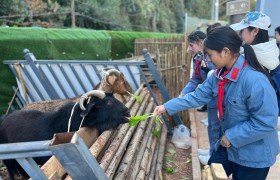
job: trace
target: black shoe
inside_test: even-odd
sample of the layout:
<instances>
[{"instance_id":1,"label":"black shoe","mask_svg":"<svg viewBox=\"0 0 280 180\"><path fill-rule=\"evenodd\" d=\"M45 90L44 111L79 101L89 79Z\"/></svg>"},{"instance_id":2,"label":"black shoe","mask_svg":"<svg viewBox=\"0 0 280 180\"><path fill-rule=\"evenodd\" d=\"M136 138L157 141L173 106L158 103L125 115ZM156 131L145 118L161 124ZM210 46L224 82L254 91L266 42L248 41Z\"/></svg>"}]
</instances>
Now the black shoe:
<instances>
[{"instance_id":1,"label":"black shoe","mask_svg":"<svg viewBox=\"0 0 280 180\"><path fill-rule=\"evenodd\" d=\"M199 110L198 108L197 111L202 112L206 112L207 110L207 105L202 106Z\"/></svg>"}]
</instances>

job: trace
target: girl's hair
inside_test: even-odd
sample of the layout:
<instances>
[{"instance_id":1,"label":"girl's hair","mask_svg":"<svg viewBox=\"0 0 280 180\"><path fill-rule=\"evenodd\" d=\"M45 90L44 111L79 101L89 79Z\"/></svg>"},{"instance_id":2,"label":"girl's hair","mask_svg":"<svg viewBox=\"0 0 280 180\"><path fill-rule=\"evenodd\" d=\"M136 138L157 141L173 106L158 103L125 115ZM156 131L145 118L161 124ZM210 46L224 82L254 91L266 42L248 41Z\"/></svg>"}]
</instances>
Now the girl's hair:
<instances>
[{"instance_id":1,"label":"girl's hair","mask_svg":"<svg viewBox=\"0 0 280 180\"><path fill-rule=\"evenodd\" d=\"M201 31L197 30L192 32L191 32L188 37L188 42L190 43L194 43L194 42L198 43L202 41L206 38L206 34Z\"/></svg>"},{"instance_id":2,"label":"girl's hair","mask_svg":"<svg viewBox=\"0 0 280 180\"><path fill-rule=\"evenodd\" d=\"M242 40L241 39L235 31L229 27L225 26L221 26L223 27L217 27L210 31L207 37L204 41L204 46L209 49L214 50L220 53L223 49L223 48L227 47L232 53L233 55L239 53L241 45L244 49L245 58L247 62L250 66L256 70L261 72L267 76L271 83L272 83L271 77L269 73L265 70L263 68L258 61L254 51L250 45L246 44L242 44Z\"/></svg>"},{"instance_id":3,"label":"girl's hair","mask_svg":"<svg viewBox=\"0 0 280 180\"><path fill-rule=\"evenodd\" d=\"M206 30L206 35L208 35L211 30L217 27L220 27L221 25L222 24L218 22L211 25L208 25L207 29Z\"/></svg>"},{"instance_id":4,"label":"girl's hair","mask_svg":"<svg viewBox=\"0 0 280 180\"><path fill-rule=\"evenodd\" d=\"M260 27L258 33L251 44L252 45L256 45L256 44L268 42L269 40L268 30L260 29ZM252 27L250 26L246 28L249 30L247 31L251 31L250 32L257 27Z\"/></svg>"},{"instance_id":5,"label":"girl's hair","mask_svg":"<svg viewBox=\"0 0 280 180\"><path fill-rule=\"evenodd\" d=\"M280 26L279 26L275 28L275 32L276 30L280 35Z\"/></svg>"}]
</instances>

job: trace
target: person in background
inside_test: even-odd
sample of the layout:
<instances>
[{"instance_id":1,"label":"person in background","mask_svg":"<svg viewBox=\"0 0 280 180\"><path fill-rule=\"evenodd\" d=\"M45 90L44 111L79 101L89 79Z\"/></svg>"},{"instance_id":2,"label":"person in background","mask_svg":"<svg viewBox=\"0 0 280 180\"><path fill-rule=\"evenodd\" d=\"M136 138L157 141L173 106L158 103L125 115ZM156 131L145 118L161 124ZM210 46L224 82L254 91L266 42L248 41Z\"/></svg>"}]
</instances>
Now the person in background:
<instances>
[{"instance_id":1,"label":"person in background","mask_svg":"<svg viewBox=\"0 0 280 180\"><path fill-rule=\"evenodd\" d=\"M172 99L161 105L155 107L153 114L158 116L165 112L171 115L183 110L200 106L208 103L214 99L218 101L218 107L220 127L220 140L216 144L215 150L211 155L208 164L214 163L222 163L227 162L226 172L228 176L231 174L233 179L245 179L264 180L268 173L270 167L275 163L279 148L278 134L277 132L278 110L275 90L272 85L272 81L270 76L259 63L251 46L243 42L235 31L229 27L219 27L210 31L204 42L205 49L211 61L217 69L214 73L192 92L187 93L183 97L179 97ZM244 49L245 57L239 53L241 45Z\"/></svg>"},{"instance_id":2,"label":"person in background","mask_svg":"<svg viewBox=\"0 0 280 180\"><path fill-rule=\"evenodd\" d=\"M216 27L218 27L222 25L218 22L215 23L211 25L211 24L204 23L200 23L197 27L197 30L200 30L200 28L205 26L207 27L206 30L206 36L210 30ZM202 70L204 70L207 74L210 70L211 72L211 70L204 61L201 62ZM197 111L202 112L208 111L207 110L207 105L202 106L199 110L198 108ZM209 154L209 150L207 154L207 151L201 151L203 155ZM207 124L208 120L206 119L208 118L202 120L202 122L206 124Z\"/></svg>"},{"instance_id":3,"label":"person in background","mask_svg":"<svg viewBox=\"0 0 280 180\"><path fill-rule=\"evenodd\" d=\"M251 12L247 13L245 17L241 22L229 26L236 31L239 31L239 35L240 35L243 41L251 45L255 52L259 62L264 68L268 72L269 72L273 80L275 88L277 95L279 109L280 107L280 76L279 53L279 49L276 44L276 39L269 40L268 30L271 26L271 22L270 17L263 13L254 11L256 12ZM278 110L278 115L280 115L280 110Z\"/></svg>"},{"instance_id":4,"label":"person in background","mask_svg":"<svg viewBox=\"0 0 280 180\"><path fill-rule=\"evenodd\" d=\"M221 25L221 23L217 22L211 25L208 25L207 29L206 30L206 35L208 35L210 31L211 30L217 27L220 27Z\"/></svg>"},{"instance_id":5,"label":"person in background","mask_svg":"<svg viewBox=\"0 0 280 180\"><path fill-rule=\"evenodd\" d=\"M212 70L216 68L212 63L208 61L208 56L203 50L203 41L206 36L202 31L194 31L188 35L188 51L193 54L193 73L191 78L189 82L182 91L180 95L181 96L193 91L197 88L199 84L203 83L207 77L207 75ZM203 111L208 107L209 109L208 114L208 118L202 120L202 123L206 124L207 126L210 149L198 149L199 159L202 164L206 165L210 157L210 153L213 152L215 143L219 138L219 126L217 115L217 104L215 100L213 100L206 105L197 111Z\"/></svg>"},{"instance_id":6,"label":"person in background","mask_svg":"<svg viewBox=\"0 0 280 180\"><path fill-rule=\"evenodd\" d=\"M194 91L194 89L206 79L207 75L208 74L204 71L202 71L201 67L202 59L204 58L203 49L203 41L206 36L206 34L199 30L198 30L191 32L188 36L188 47L187 51L191 53L193 56L192 61L193 59L193 73L190 80L187 84L183 89L180 95L183 95L189 92ZM202 109L197 109L198 111L203 112L207 111L207 106L205 105L200 108ZM212 68L214 67L212 64Z\"/></svg>"},{"instance_id":7,"label":"person in background","mask_svg":"<svg viewBox=\"0 0 280 180\"><path fill-rule=\"evenodd\" d=\"M280 49L280 26L279 26L275 28L275 37L278 48Z\"/></svg>"},{"instance_id":8,"label":"person in background","mask_svg":"<svg viewBox=\"0 0 280 180\"><path fill-rule=\"evenodd\" d=\"M207 127L210 149L198 149L199 159L202 164L207 164L208 161L210 157L210 154L213 152L215 144L218 141L219 137L219 130L220 126L218 121L217 112L217 105L215 100L212 101L212 102L208 104L208 110L207 117L206 119L202 119L201 122L203 123L207 122ZM201 69L207 73L207 76L210 76L213 72L214 70L209 68L207 65L206 66L203 60L201 64L202 65ZM208 26L206 30L206 36L208 35L211 30L217 27L219 27L222 25L218 22Z\"/></svg>"}]
</instances>

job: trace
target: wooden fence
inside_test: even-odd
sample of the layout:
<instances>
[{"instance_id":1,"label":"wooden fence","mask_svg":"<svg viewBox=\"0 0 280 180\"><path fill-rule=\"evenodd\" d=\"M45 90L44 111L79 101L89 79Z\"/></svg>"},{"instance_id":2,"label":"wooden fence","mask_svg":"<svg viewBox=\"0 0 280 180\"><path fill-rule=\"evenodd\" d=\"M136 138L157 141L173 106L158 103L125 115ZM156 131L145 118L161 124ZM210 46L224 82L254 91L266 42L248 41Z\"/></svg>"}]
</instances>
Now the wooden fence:
<instances>
[{"instance_id":1,"label":"wooden fence","mask_svg":"<svg viewBox=\"0 0 280 180\"><path fill-rule=\"evenodd\" d=\"M190 77L191 63L191 55L187 53L187 34L178 37L159 39L135 39L135 55L138 56L142 55L142 49L145 48L148 50L151 55L154 55L154 61L157 67L157 70L160 74L162 80L168 91L171 98L177 97L189 81ZM187 113L183 112L181 115L183 121L189 126L189 120Z\"/></svg>"}]
</instances>

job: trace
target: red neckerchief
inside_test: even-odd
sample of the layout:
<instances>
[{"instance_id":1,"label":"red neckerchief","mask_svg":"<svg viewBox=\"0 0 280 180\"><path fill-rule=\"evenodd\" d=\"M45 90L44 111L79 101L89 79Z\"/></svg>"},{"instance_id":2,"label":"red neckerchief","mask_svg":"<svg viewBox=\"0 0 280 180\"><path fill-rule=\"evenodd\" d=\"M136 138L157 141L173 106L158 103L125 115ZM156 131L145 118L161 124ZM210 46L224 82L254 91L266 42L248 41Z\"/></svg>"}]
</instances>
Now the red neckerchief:
<instances>
[{"instance_id":1,"label":"red neckerchief","mask_svg":"<svg viewBox=\"0 0 280 180\"><path fill-rule=\"evenodd\" d=\"M231 82L231 80L223 78L232 70L230 69L226 71L222 74L223 75L219 74L221 70L221 69L216 71L216 75L218 78L218 110L218 119L222 118L223 120L224 118L223 109L222 104L223 106L224 92L224 85ZM231 77L235 79L237 77L239 70L240 69L236 69L238 68L234 69L232 74ZM242 70L246 65L246 60L244 60L244 62L242 66Z\"/></svg>"},{"instance_id":2,"label":"red neckerchief","mask_svg":"<svg viewBox=\"0 0 280 180\"><path fill-rule=\"evenodd\" d=\"M201 73L200 68L201 64L201 60L199 59L195 59L195 56L194 59L196 64L195 67L193 74L194 72L194 79L196 79L196 74L198 74L200 80L202 81Z\"/></svg>"}]
</instances>

